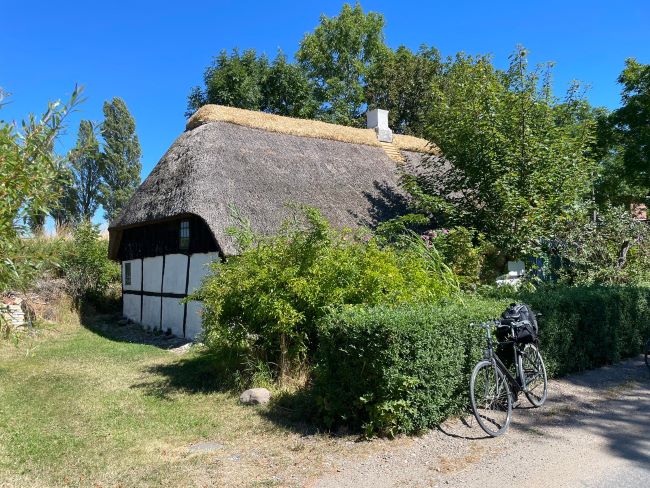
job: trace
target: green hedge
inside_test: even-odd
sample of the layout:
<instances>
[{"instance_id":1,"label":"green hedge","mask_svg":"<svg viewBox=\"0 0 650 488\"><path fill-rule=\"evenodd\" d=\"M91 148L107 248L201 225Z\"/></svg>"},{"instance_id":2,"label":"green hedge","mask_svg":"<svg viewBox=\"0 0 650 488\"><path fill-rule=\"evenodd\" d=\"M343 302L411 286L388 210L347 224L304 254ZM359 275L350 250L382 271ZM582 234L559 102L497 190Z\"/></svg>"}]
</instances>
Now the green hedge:
<instances>
[{"instance_id":1,"label":"green hedge","mask_svg":"<svg viewBox=\"0 0 650 488\"><path fill-rule=\"evenodd\" d=\"M321 323L314 380L314 390L320 419L328 428L344 424L355 429L364 428L367 434L391 435L417 432L432 426L466 407L469 376L484 347L484 337L478 329L468 327L469 323L497 317L512 300L474 297L465 298L464 303L439 306L408 305L397 307L350 308L330 315ZM543 314L540 320L541 349L550 375L556 376L609 364L640 353L642 344L650 335L650 287L596 287L578 288L556 287L518 295L517 301L524 301Z\"/></svg>"},{"instance_id":2,"label":"green hedge","mask_svg":"<svg viewBox=\"0 0 650 488\"><path fill-rule=\"evenodd\" d=\"M369 308L355 307L334 313L321 323L314 380L314 391L321 420L329 427L344 424L356 429L362 428L369 434L391 435L417 432L433 426L466 406L469 377L473 367L480 357L485 343L481 329L469 327L468 323L494 318L506 307L507 301L491 300L468 297L464 302L443 307L414 305L392 308L381 306Z\"/></svg>"},{"instance_id":3,"label":"green hedge","mask_svg":"<svg viewBox=\"0 0 650 488\"><path fill-rule=\"evenodd\" d=\"M593 287L561 287L544 289L531 293L522 294L518 299L531 305L533 309L543 314L539 321L540 331L541 350L550 375L557 376L610 364L640 353L643 341L650 337L650 288L634 287Z\"/></svg>"}]
</instances>

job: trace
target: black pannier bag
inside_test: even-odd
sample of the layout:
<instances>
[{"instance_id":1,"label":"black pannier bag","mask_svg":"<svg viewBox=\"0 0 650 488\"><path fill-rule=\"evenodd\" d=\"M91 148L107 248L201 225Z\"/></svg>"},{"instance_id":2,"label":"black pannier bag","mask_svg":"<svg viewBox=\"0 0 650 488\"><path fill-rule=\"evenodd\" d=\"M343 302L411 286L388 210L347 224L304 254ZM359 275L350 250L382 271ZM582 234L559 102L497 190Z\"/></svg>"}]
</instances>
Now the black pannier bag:
<instances>
[{"instance_id":1,"label":"black pannier bag","mask_svg":"<svg viewBox=\"0 0 650 488\"><path fill-rule=\"evenodd\" d=\"M536 343L538 338L538 325L535 315L528 305L520 303L513 303L502 313L501 320L502 326L497 328L497 339L500 341L509 340L510 324L517 323L514 331L515 337L515 341L520 344L532 343Z\"/></svg>"}]
</instances>

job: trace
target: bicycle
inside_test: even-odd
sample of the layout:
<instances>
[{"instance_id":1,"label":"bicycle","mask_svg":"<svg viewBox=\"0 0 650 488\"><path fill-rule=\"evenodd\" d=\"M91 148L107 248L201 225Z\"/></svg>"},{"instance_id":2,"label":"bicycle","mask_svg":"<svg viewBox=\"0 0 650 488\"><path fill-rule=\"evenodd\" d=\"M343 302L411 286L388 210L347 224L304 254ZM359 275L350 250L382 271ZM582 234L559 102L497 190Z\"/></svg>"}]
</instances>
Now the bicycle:
<instances>
[{"instance_id":1,"label":"bicycle","mask_svg":"<svg viewBox=\"0 0 650 488\"><path fill-rule=\"evenodd\" d=\"M547 374L543 359L535 343L518 344L516 338L517 328L523 326L523 322L513 322L505 325L498 321L492 321L477 325L486 329L487 348L483 359L477 363L473 371L470 382L470 397L472 410L481 428L490 436L497 437L506 432L511 421L513 401L513 390L516 398L521 391L534 407L540 407L545 403L547 396ZM491 331L492 327L510 327L506 342L497 342L498 345L512 345L514 352L515 377L504 364L495 352Z\"/></svg>"}]
</instances>

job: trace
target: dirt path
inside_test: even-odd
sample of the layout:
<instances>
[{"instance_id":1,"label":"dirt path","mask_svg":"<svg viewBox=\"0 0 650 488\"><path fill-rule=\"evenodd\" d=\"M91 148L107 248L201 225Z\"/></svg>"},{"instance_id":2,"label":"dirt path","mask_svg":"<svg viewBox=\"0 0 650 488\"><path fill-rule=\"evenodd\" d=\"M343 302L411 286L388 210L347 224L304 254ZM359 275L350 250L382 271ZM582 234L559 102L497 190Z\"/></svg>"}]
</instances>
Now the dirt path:
<instances>
[{"instance_id":1,"label":"dirt path","mask_svg":"<svg viewBox=\"0 0 650 488\"><path fill-rule=\"evenodd\" d=\"M336 473L322 478L309 485L321 488L346 487L422 487L449 486L490 488L525 483L524 486L548 487L650 487L650 373L641 360L631 360L620 364L550 382L548 403L540 409L528 408L525 398L514 412L510 431L503 437L496 439L485 438L474 419L452 421L405 446L386 450L362 461L352 460L335 464Z\"/></svg>"}]
</instances>

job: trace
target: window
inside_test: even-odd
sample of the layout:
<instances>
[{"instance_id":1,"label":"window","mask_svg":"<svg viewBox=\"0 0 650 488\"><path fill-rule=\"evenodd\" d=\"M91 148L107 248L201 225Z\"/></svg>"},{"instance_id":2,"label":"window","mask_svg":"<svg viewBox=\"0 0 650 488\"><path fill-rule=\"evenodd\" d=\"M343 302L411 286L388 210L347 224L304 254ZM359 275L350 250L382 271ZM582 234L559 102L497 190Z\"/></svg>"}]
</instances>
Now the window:
<instances>
[{"instance_id":1,"label":"window","mask_svg":"<svg viewBox=\"0 0 650 488\"><path fill-rule=\"evenodd\" d=\"M190 228L188 220L184 220L180 222L179 243L179 250L189 250L190 232Z\"/></svg>"},{"instance_id":2,"label":"window","mask_svg":"<svg viewBox=\"0 0 650 488\"><path fill-rule=\"evenodd\" d=\"M131 264L133 263L124 263L124 282L125 286L130 286L131 284Z\"/></svg>"}]
</instances>

